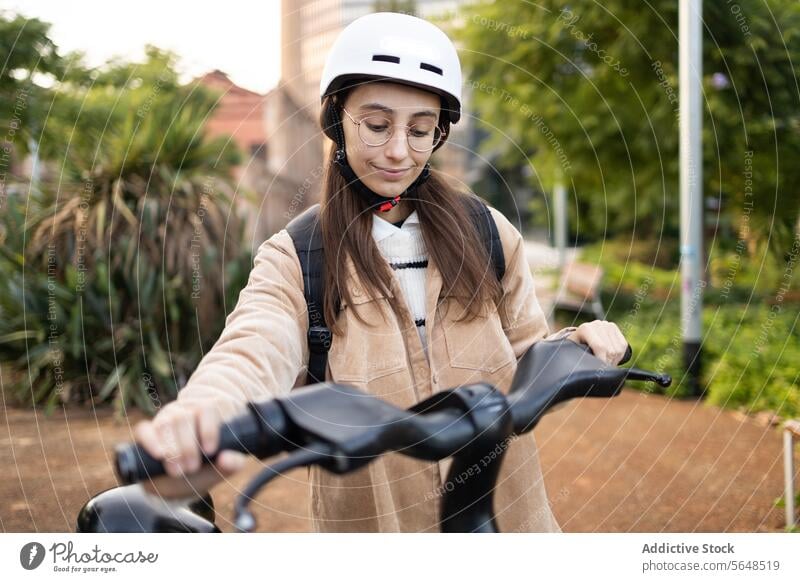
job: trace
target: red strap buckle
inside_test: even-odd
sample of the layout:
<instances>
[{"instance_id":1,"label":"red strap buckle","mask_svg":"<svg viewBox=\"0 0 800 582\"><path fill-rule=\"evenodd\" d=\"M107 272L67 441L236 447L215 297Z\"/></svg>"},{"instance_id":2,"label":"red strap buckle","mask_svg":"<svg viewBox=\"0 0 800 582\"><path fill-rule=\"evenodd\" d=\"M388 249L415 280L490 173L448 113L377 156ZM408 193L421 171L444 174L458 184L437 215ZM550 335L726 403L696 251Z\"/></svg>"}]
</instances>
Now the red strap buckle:
<instances>
[{"instance_id":1,"label":"red strap buckle","mask_svg":"<svg viewBox=\"0 0 800 582\"><path fill-rule=\"evenodd\" d=\"M386 212L390 210L397 205L401 195L399 195L389 201L382 203L379 207L379 211Z\"/></svg>"}]
</instances>

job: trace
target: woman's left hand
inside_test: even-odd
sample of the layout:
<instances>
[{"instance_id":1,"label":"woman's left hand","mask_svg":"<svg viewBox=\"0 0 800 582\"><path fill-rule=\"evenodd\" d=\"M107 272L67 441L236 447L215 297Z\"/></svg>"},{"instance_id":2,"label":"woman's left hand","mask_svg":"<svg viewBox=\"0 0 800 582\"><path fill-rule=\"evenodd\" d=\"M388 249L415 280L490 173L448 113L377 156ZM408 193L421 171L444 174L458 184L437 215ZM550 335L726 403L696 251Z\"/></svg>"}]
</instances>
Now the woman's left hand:
<instances>
[{"instance_id":1,"label":"woman's left hand","mask_svg":"<svg viewBox=\"0 0 800 582\"><path fill-rule=\"evenodd\" d=\"M619 328L615 323L603 320L596 320L582 324L573 332L566 337L574 342L587 345L596 357L612 365L618 364L622 359L628 347L628 343Z\"/></svg>"}]
</instances>

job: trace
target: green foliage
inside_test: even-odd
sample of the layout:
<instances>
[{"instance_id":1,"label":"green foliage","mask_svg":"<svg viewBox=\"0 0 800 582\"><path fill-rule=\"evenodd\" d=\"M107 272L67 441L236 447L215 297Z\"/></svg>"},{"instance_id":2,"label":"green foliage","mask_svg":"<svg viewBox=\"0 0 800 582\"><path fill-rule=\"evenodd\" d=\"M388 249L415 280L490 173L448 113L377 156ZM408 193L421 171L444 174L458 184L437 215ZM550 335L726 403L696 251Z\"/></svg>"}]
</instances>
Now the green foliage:
<instances>
[{"instance_id":1,"label":"green foliage","mask_svg":"<svg viewBox=\"0 0 800 582\"><path fill-rule=\"evenodd\" d=\"M800 415L800 324L800 303L790 294L800 286L796 255L780 262L762 248L752 257L746 252L736 256L735 269L727 266L734 263L729 251L712 254L710 283L704 290L702 384L705 388L707 403L753 412L767 410L789 417ZM675 270L663 269L632 259L623 240L589 246L582 254L582 260L602 265L604 269L603 301L610 320L616 322L635 350L635 365L673 374L674 383L666 393L673 396L687 396L689 391L683 376L682 337L680 322L680 273ZM657 386L644 386L647 391L662 391Z\"/></svg>"},{"instance_id":2,"label":"green foliage","mask_svg":"<svg viewBox=\"0 0 800 582\"><path fill-rule=\"evenodd\" d=\"M12 390L19 402L52 405L71 400L96 403L113 401L120 411L131 404L151 413L173 398L221 332L225 312L231 307L250 270L250 253L239 245L243 226L234 210L230 171L239 154L223 139L208 139L203 128L216 97L198 88L178 85L173 56L150 47L145 64L115 62L93 73L93 82L67 81L53 94L52 111L44 127L40 150L50 171L35 192L9 197L0 227L0 360L13 363L18 381Z\"/></svg>"},{"instance_id":3,"label":"green foliage","mask_svg":"<svg viewBox=\"0 0 800 582\"><path fill-rule=\"evenodd\" d=\"M800 239L795 243L784 257L777 257L770 253L766 242L757 243L750 251L744 243L731 250L718 246L712 247L708 258L706 276L709 286L705 289L706 301L713 303L749 303L774 300L779 295L787 301L800 301L800 269L796 266L800 257ZM605 275L605 287L607 291L633 295L643 287L649 287L651 292L659 299L678 295L680 280L677 265L677 250L675 242L670 239L654 242L620 237L582 247L581 260L603 266Z\"/></svg>"},{"instance_id":4,"label":"green foliage","mask_svg":"<svg viewBox=\"0 0 800 582\"><path fill-rule=\"evenodd\" d=\"M800 344L798 340L798 312L797 308L772 311L771 306L755 305L724 304L711 306L704 310L703 324L704 328L702 384L706 387L706 402L730 408L742 408L749 412L768 410L789 418L800 414L800 392L797 387L800 380ZM675 381L666 393L673 396L688 396L689 392L683 372L679 297L675 297L665 302L646 299L638 303L629 300L627 309L622 309L625 300L617 300L609 315L620 327L636 351L635 365L670 373ZM645 386L645 390L658 391L659 387Z\"/></svg>"},{"instance_id":5,"label":"green foliage","mask_svg":"<svg viewBox=\"0 0 800 582\"><path fill-rule=\"evenodd\" d=\"M35 18L29 18L5 12L0 12L0 52L3 56L3 65L0 69L0 121L5 137L4 150L11 145L18 155L27 153L32 139L36 140L41 130L41 122L49 113L48 103L52 99L53 91L33 82L35 76L53 81L81 77L86 78L87 72L80 64L80 54L72 53L63 56L59 54L57 47L49 37L50 24ZM5 164L0 162L0 171L6 171Z\"/></svg>"},{"instance_id":6,"label":"green foliage","mask_svg":"<svg viewBox=\"0 0 800 582\"><path fill-rule=\"evenodd\" d=\"M762 305L752 306L714 307L708 309L703 320L708 332L709 367L707 374L709 403L727 407L744 407L747 412L771 410L782 416L789 417L800 414L800 391L797 386L800 379L800 349L797 306Z\"/></svg>"},{"instance_id":7,"label":"green foliage","mask_svg":"<svg viewBox=\"0 0 800 582\"><path fill-rule=\"evenodd\" d=\"M207 139L201 130L213 109L218 96L199 86L179 86L174 66L175 56L148 46L146 62L139 64L113 62L106 68L93 72L94 81L89 88L70 83L54 95L52 105L53 113L48 117L40 147L42 156L56 163L63 172L61 179L70 182L82 181L109 182L112 177L133 175L144 179L142 189L151 179L166 179L168 187L180 189L181 175L203 174L214 176L224 175L231 166L239 161L241 155L226 138ZM171 184L168 177L157 173L165 168L171 169L176 182Z\"/></svg>"},{"instance_id":8,"label":"green foliage","mask_svg":"<svg viewBox=\"0 0 800 582\"><path fill-rule=\"evenodd\" d=\"M548 193L557 181L564 181L573 196L570 225L582 237L601 238L615 233L635 231L643 236L675 235L678 222L679 137L678 130L678 2L661 0L644 4L612 0L604 3L546 0L539 2L478 2L466 7L453 33L465 47L462 53L476 117L489 136L482 149L503 172L529 165L535 189ZM736 226L744 213L750 217L749 237L767 240L778 256L789 246L800 208L797 190L800 166L791 162L799 157L800 139L796 80L800 63L800 6L793 0L741 0L734 11L729 3L704 2L704 189L707 197L717 198L730 223ZM544 207L537 214L545 220Z\"/></svg>"},{"instance_id":9,"label":"green foliage","mask_svg":"<svg viewBox=\"0 0 800 582\"><path fill-rule=\"evenodd\" d=\"M50 25L36 18L28 18L7 13L0 13L0 53L4 55L4 64L0 71L0 94L7 95L14 92L22 80L29 79L32 72L57 75L63 72L63 63L57 52L57 47L48 36Z\"/></svg>"}]
</instances>

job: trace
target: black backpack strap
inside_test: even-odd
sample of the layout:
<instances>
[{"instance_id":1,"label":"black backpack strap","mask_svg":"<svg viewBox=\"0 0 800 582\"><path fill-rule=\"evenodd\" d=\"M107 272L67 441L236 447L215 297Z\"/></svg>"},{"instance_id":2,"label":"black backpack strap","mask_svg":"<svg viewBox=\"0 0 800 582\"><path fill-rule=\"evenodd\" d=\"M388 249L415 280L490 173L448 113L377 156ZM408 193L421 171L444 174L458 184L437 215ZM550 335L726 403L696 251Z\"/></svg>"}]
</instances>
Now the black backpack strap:
<instances>
[{"instance_id":1,"label":"black backpack strap","mask_svg":"<svg viewBox=\"0 0 800 582\"><path fill-rule=\"evenodd\" d=\"M497 227L496 223L488 206L477 196L468 195L464 197L467 209L473 222L479 233L494 267L497 280L501 282L504 276L505 270L505 259L502 244Z\"/></svg>"},{"instance_id":2,"label":"black backpack strap","mask_svg":"<svg viewBox=\"0 0 800 582\"><path fill-rule=\"evenodd\" d=\"M323 304L324 296L324 255L321 225L319 220L320 204L315 204L291 221L286 228L293 241L300 264L303 277L304 293L308 311L309 322L308 335L309 356L307 384L324 382L327 363L327 355L331 344L332 334L325 321Z\"/></svg>"}]
</instances>

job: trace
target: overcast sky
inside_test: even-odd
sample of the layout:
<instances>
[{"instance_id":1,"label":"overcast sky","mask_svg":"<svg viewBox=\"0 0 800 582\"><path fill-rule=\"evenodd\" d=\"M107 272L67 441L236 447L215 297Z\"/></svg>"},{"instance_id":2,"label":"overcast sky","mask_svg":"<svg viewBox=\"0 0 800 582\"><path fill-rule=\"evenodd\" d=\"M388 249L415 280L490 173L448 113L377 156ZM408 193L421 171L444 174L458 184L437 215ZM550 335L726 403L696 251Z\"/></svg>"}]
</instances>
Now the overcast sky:
<instances>
[{"instance_id":1,"label":"overcast sky","mask_svg":"<svg viewBox=\"0 0 800 582\"><path fill-rule=\"evenodd\" d=\"M139 0L135 2L100 0L3 0L0 6L5 9L52 23L51 36L62 54L70 50L85 51L89 65L96 65L117 54L133 60L143 58L145 45L149 43L175 52L181 57L180 68L186 80L213 69L224 70L237 84L262 94L277 85L280 74L280 0L197 0L190 2L163 0Z\"/></svg>"}]
</instances>

